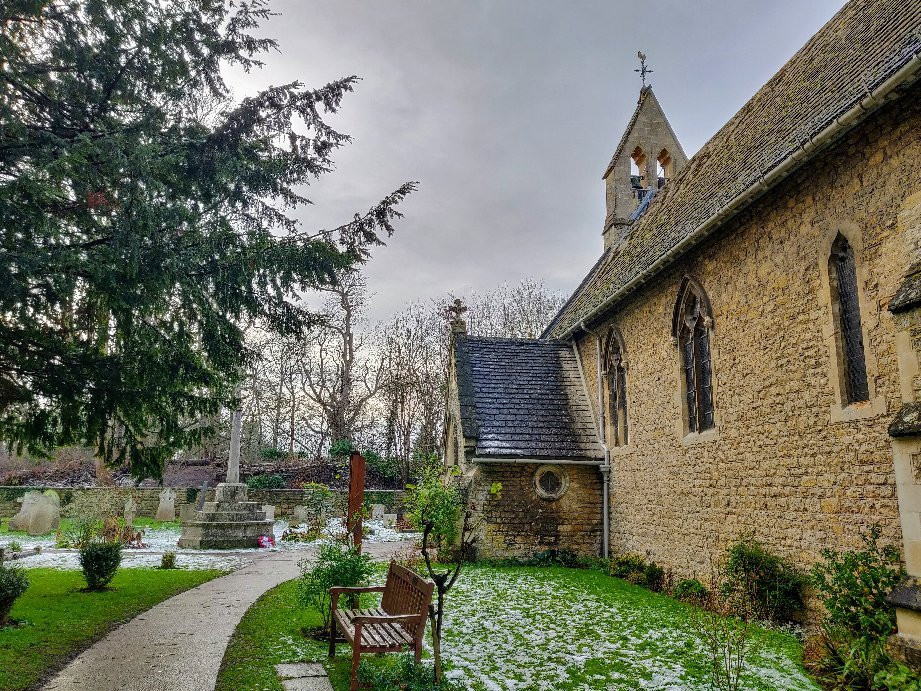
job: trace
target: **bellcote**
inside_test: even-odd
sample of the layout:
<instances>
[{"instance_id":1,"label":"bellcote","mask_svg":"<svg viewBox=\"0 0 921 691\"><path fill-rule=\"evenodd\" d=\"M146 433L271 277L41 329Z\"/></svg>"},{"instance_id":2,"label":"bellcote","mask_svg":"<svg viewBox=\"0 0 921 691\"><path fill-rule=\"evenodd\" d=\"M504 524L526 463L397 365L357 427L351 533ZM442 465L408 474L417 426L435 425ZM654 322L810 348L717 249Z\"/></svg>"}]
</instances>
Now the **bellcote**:
<instances>
[{"instance_id":1,"label":"bellcote","mask_svg":"<svg viewBox=\"0 0 921 691\"><path fill-rule=\"evenodd\" d=\"M641 89L635 111L603 176L606 187L606 216L603 233L605 249L623 240L629 227L644 211L658 190L683 168L688 159L650 86L645 86Z\"/></svg>"}]
</instances>

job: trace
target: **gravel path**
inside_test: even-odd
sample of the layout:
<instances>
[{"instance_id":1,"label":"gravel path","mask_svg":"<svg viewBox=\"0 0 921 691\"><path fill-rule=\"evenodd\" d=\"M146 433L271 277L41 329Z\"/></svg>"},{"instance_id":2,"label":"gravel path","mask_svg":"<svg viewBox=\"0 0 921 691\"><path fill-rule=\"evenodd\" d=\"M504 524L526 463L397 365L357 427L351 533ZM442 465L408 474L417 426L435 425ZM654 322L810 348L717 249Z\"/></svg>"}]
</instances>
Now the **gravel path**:
<instances>
[{"instance_id":1,"label":"gravel path","mask_svg":"<svg viewBox=\"0 0 921 691\"><path fill-rule=\"evenodd\" d=\"M271 553L257 556L253 564L178 595L141 614L112 632L76 658L55 678L43 688L50 690L113 691L206 691L214 688L219 668L229 640L244 613L263 593L280 583L298 576L297 561L312 554L311 551ZM384 557L399 550L405 543L366 543L365 551L377 557Z\"/></svg>"}]
</instances>

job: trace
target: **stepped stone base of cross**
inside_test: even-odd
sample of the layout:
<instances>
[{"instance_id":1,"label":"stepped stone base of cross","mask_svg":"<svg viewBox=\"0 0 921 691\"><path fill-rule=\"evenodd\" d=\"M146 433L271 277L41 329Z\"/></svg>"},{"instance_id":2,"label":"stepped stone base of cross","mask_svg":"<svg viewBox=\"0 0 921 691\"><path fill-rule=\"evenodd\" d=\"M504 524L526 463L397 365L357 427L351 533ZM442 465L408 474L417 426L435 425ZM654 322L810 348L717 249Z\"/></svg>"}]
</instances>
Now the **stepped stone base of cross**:
<instances>
[{"instance_id":1,"label":"stepped stone base of cross","mask_svg":"<svg viewBox=\"0 0 921 691\"><path fill-rule=\"evenodd\" d=\"M183 523L181 536L178 543L180 548L205 549L224 549L246 547L257 547L259 536L272 534L273 521L267 519L265 512L259 504L247 500L247 485L240 483L220 483L215 490L214 501L205 502L200 510L196 511L192 520Z\"/></svg>"}]
</instances>

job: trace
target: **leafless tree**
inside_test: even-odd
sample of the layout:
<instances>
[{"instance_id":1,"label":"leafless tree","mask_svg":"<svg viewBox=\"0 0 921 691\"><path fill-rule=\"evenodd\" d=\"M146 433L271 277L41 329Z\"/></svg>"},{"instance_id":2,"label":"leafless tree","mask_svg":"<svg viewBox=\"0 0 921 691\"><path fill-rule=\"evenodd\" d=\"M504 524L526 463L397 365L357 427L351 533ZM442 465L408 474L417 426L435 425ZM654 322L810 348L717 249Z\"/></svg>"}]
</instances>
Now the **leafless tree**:
<instances>
[{"instance_id":1,"label":"leafless tree","mask_svg":"<svg viewBox=\"0 0 921 691\"><path fill-rule=\"evenodd\" d=\"M548 290L541 281L526 277L519 283L512 286L505 284L485 293L472 293L466 301L468 308L466 317L470 333L480 336L519 338L534 338L539 336L552 318L559 310L565 300L562 295Z\"/></svg>"},{"instance_id":2,"label":"leafless tree","mask_svg":"<svg viewBox=\"0 0 921 691\"><path fill-rule=\"evenodd\" d=\"M366 281L358 272L352 271L342 275L336 285L328 290L328 297L324 311L327 317L326 323L307 336L300 356L301 388L304 395L321 410L329 441L353 440L359 435L369 402L379 390L380 365L369 357L371 336L362 328L364 312L368 301Z\"/></svg>"}]
</instances>

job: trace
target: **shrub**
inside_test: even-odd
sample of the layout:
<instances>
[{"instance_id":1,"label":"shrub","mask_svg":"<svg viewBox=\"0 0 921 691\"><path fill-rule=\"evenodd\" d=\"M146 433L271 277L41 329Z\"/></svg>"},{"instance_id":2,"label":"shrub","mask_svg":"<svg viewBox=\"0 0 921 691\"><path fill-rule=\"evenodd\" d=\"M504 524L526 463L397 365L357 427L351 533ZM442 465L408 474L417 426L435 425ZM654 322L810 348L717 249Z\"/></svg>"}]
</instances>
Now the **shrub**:
<instances>
[{"instance_id":1,"label":"shrub","mask_svg":"<svg viewBox=\"0 0 921 691\"><path fill-rule=\"evenodd\" d=\"M706 599L708 595L708 591L704 585L697 579L683 579L674 588L672 595L675 599L686 602L691 602L697 604L702 604Z\"/></svg>"},{"instance_id":2,"label":"shrub","mask_svg":"<svg viewBox=\"0 0 921 691\"><path fill-rule=\"evenodd\" d=\"M188 487L185 494L186 498L186 503L194 506L197 502L198 494L198 490L193 487Z\"/></svg>"},{"instance_id":3,"label":"shrub","mask_svg":"<svg viewBox=\"0 0 921 691\"><path fill-rule=\"evenodd\" d=\"M453 545L457 537L458 526L461 516L461 500L459 494L455 488L447 485L436 470L424 473L417 485L407 485L408 494L405 500L405 505L410 523L416 530L422 530L427 522L431 521L433 525L431 537L437 547Z\"/></svg>"},{"instance_id":4,"label":"shrub","mask_svg":"<svg viewBox=\"0 0 921 691\"><path fill-rule=\"evenodd\" d=\"M282 458L284 454L281 450L271 447L264 447L260 449L260 455L263 459L272 460L276 460Z\"/></svg>"},{"instance_id":5,"label":"shrub","mask_svg":"<svg viewBox=\"0 0 921 691\"><path fill-rule=\"evenodd\" d=\"M306 606L314 608L321 616L324 628L329 627L331 607L329 589L334 586L355 587L363 584L373 571L373 563L369 555L361 553L354 547L336 542L327 542L320 545L316 560L307 559L300 561L301 575L298 587L299 600Z\"/></svg>"},{"instance_id":6,"label":"shrub","mask_svg":"<svg viewBox=\"0 0 921 691\"><path fill-rule=\"evenodd\" d=\"M665 580L665 572L663 568L653 562L647 562L643 557L633 554L625 554L612 557L610 562L609 571L610 575L649 589L655 592L662 591Z\"/></svg>"},{"instance_id":7,"label":"shrub","mask_svg":"<svg viewBox=\"0 0 921 691\"><path fill-rule=\"evenodd\" d=\"M249 489L280 489L284 488L285 484L284 478L278 474L258 474L248 478L246 484Z\"/></svg>"},{"instance_id":8,"label":"shrub","mask_svg":"<svg viewBox=\"0 0 921 691\"><path fill-rule=\"evenodd\" d=\"M391 480L397 479L400 475L400 468L398 459L390 457L383 457L372 450L368 449L362 454L365 458L368 469L378 476L384 479Z\"/></svg>"},{"instance_id":9,"label":"shrub","mask_svg":"<svg viewBox=\"0 0 921 691\"><path fill-rule=\"evenodd\" d=\"M122 556L122 546L120 542L91 542L80 550L79 560L87 586L87 590L94 591L103 589L113 578L120 564Z\"/></svg>"},{"instance_id":10,"label":"shrub","mask_svg":"<svg viewBox=\"0 0 921 691\"><path fill-rule=\"evenodd\" d=\"M8 544L8 548L10 552L15 553L22 552L22 546L20 542L14 540Z\"/></svg>"},{"instance_id":11,"label":"shrub","mask_svg":"<svg viewBox=\"0 0 921 691\"><path fill-rule=\"evenodd\" d=\"M98 521L93 515L81 515L72 519L69 524L62 525L56 532L55 541L56 548L65 548L80 549L89 544L98 533Z\"/></svg>"},{"instance_id":12,"label":"shrub","mask_svg":"<svg viewBox=\"0 0 921 691\"><path fill-rule=\"evenodd\" d=\"M586 562L574 552L567 549L557 550L552 549L540 552L525 561L525 564L531 566L561 566L571 568L584 568Z\"/></svg>"},{"instance_id":13,"label":"shrub","mask_svg":"<svg viewBox=\"0 0 921 691\"><path fill-rule=\"evenodd\" d=\"M821 551L825 562L813 567L813 581L826 609L820 651L812 667L817 676L828 685L885 689L890 681L905 675L885 652L885 640L895 630L895 611L885 597L904 577L899 550L892 545L879 545L881 530L875 526L861 536L863 548L855 551L839 552L828 549ZM910 688L905 685L891 688Z\"/></svg>"},{"instance_id":14,"label":"shrub","mask_svg":"<svg viewBox=\"0 0 921 691\"><path fill-rule=\"evenodd\" d=\"M161 558L160 569L168 570L176 568L176 553L172 551L167 551L163 553Z\"/></svg>"},{"instance_id":15,"label":"shrub","mask_svg":"<svg viewBox=\"0 0 921 691\"><path fill-rule=\"evenodd\" d=\"M728 549L723 567L723 593L731 599L738 600L757 617L777 622L786 622L803 609L803 597L808 578L786 560L767 551L763 545L752 537L746 535Z\"/></svg>"},{"instance_id":16,"label":"shrub","mask_svg":"<svg viewBox=\"0 0 921 691\"><path fill-rule=\"evenodd\" d=\"M446 678L439 684L435 682L435 674L433 666L423 663L417 664L410 653L397 657L390 657L373 661L364 658L358 667L358 678L359 684L377 691L459 691L466 687Z\"/></svg>"},{"instance_id":17,"label":"shrub","mask_svg":"<svg viewBox=\"0 0 921 691\"><path fill-rule=\"evenodd\" d=\"M9 615L14 603L27 589L29 585L28 579L24 571L19 568L0 565L0 627L6 626L9 620Z\"/></svg>"}]
</instances>

